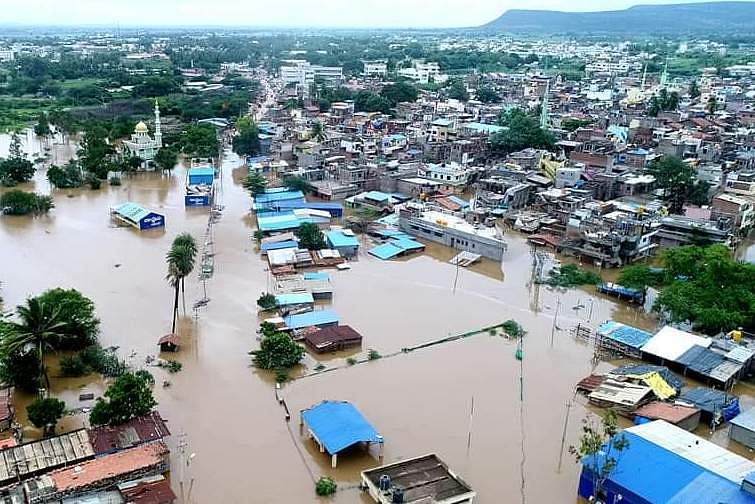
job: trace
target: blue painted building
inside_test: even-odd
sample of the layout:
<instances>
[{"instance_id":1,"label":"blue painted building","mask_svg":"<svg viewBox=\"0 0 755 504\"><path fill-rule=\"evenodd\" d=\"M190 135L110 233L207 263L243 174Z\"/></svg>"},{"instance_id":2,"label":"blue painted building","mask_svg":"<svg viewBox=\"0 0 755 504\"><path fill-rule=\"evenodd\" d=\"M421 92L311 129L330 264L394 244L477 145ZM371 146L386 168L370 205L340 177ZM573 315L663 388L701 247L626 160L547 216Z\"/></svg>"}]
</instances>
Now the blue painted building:
<instances>
[{"instance_id":1,"label":"blue painted building","mask_svg":"<svg viewBox=\"0 0 755 504\"><path fill-rule=\"evenodd\" d=\"M147 209L136 203L132 202L126 202L111 209L111 214L117 220L142 230L157 228L161 228L165 226L165 217L162 215Z\"/></svg>"},{"instance_id":2,"label":"blue painted building","mask_svg":"<svg viewBox=\"0 0 755 504\"><path fill-rule=\"evenodd\" d=\"M604 483L604 495L599 496L603 502L627 504L704 504L715 503L738 504L755 504L751 481L755 472L754 463L723 448L662 420L658 420L626 429L621 433L629 443L627 448L616 457L617 465ZM591 467L595 467L595 458L590 458L583 464L578 491L581 497L588 499L596 494ZM605 453L598 455L597 468L604 461Z\"/></svg>"}]
</instances>

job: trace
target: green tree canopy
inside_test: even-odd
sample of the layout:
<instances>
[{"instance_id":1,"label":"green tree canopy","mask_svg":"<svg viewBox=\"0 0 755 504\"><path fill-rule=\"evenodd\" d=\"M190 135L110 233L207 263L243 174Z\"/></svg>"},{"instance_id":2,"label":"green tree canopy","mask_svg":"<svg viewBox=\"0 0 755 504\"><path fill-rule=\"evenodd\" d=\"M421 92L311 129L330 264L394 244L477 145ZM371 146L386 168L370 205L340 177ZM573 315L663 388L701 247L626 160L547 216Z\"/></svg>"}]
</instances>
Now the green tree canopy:
<instances>
[{"instance_id":1,"label":"green tree canopy","mask_svg":"<svg viewBox=\"0 0 755 504\"><path fill-rule=\"evenodd\" d=\"M268 182L266 178L262 174L255 171L248 174L244 180L242 184L245 189L250 192L251 195L254 196L265 192Z\"/></svg>"},{"instance_id":2,"label":"green tree canopy","mask_svg":"<svg viewBox=\"0 0 755 504\"><path fill-rule=\"evenodd\" d=\"M315 223L303 223L294 231L299 241L300 246L309 250L317 250L325 248L325 242L323 233Z\"/></svg>"},{"instance_id":3,"label":"green tree canopy","mask_svg":"<svg viewBox=\"0 0 755 504\"><path fill-rule=\"evenodd\" d=\"M668 206L670 213L679 214L683 212L683 207L692 193L696 190L697 182L697 175L695 171L689 164L685 163L679 158L675 156L664 156L656 161L646 170L655 177L657 187L663 190L663 198Z\"/></svg>"},{"instance_id":4,"label":"green tree canopy","mask_svg":"<svg viewBox=\"0 0 755 504\"><path fill-rule=\"evenodd\" d=\"M48 213L54 206L54 204L51 196L37 194L20 190L11 190L0 195L0 212L10 215L26 215L30 214L39 215Z\"/></svg>"},{"instance_id":5,"label":"green tree canopy","mask_svg":"<svg viewBox=\"0 0 755 504\"><path fill-rule=\"evenodd\" d=\"M493 134L490 140L492 149L497 152L506 154L529 148L553 149L554 145L554 138L550 133L540 128L537 119L529 115L523 110L518 108L514 108L503 114L500 121L501 125L507 128L506 130Z\"/></svg>"},{"instance_id":6,"label":"green tree canopy","mask_svg":"<svg viewBox=\"0 0 755 504\"><path fill-rule=\"evenodd\" d=\"M260 343L260 349L250 352L253 356L253 362L255 366L261 369L272 370L287 370L298 364L304 356L304 348L295 342L288 334L274 331L264 331Z\"/></svg>"},{"instance_id":7,"label":"green tree canopy","mask_svg":"<svg viewBox=\"0 0 755 504\"><path fill-rule=\"evenodd\" d=\"M94 425L120 425L136 417L148 414L157 404L153 396L150 378L143 374L129 372L120 376L109 386L104 395L105 399L99 397L90 414L90 422Z\"/></svg>"},{"instance_id":8,"label":"green tree canopy","mask_svg":"<svg viewBox=\"0 0 755 504\"><path fill-rule=\"evenodd\" d=\"M71 160L61 168L55 165L50 166L47 171L47 177L50 184L57 188L62 189L82 187L84 180L84 176L80 164L75 160Z\"/></svg>"},{"instance_id":9,"label":"green tree canopy","mask_svg":"<svg viewBox=\"0 0 755 504\"><path fill-rule=\"evenodd\" d=\"M11 137L11 142L9 148L9 154L8 158L0 161L0 182L2 185L11 186L31 180L36 170L35 169L33 163L26 159L26 155L22 148L21 141L17 134L13 133Z\"/></svg>"},{"instance_id":10,"label":"green tree canopy","mask_svg":"<svg viewBox=\"0 0 755 504\"><path fill-rule=\"evenodd\" d=\"M392 107L401 102L412 102L416 101L418 94L417 88L405 82L395 82L397 83L385 85L379 94L388 101Z\"/></svg>"},{"instance_id":11,"label":"green tree canopy","mask_svg":"<svg viewBox=\"0 0 755 504\"><path fill-rule=\"evenodd\" d=\"M680 98L676 91L669 93L666 88L662 88L657 95L652 96L648 104L648 114L652 116L657 116L662 111L672 111L677 109L679 104Z\"/></svg>"},{"instance_id":12,"label":"green tree canopy","mask_svg":"<svg viewBox=\"0 0 755 504\"><path fill-rule=\"evenodd\" d=\"M719 244L702 247L693 245L666 249L661 257L665 270L664 286L657 300L655 308L665 314L674 322L690 321L697 330L710 334L731 330L741 326L748 332L755 332L755 265L735 261L727 247Z\"/></svg>"},{"instance_id":13,"label":"green tree canopy","mask_svg":"<svg viewBox=\"0 0 755 504\"><path fill-rule=\"evenodd\" d=\"M66 406L64 402L55 398L50 397L42 399L37 399L27 407L27 412L29 420L35 427L44 429L45 435L54 435L56 424L64 414Z\"/></svg>"},{"instance_id":14,"label":"green tree canopy","mask_svg":"<svg viewBox=\"0 0 755 504\"><path fill-rule=\"evenodd\" d=\"M355 98L355 111L360 112L377 112L390 113L391 107L391 103L385 98L375 93L368 91L360 91Z\"/></svg>"},{"instance_id":15,"label":"green tree canopy","mask_svg":"<svg viewBox=\"0 0 755 504\"><path fill-rule=\"evenodd\" d=\"M100 321L96 316L94 303L75 289L54 288L46 291L35 298L41 303L48 306L54 306L57 310L59 320L65 325L64 329L67 337L56 346L55 350L77 350L96 343L99 330Z\"/></svg>"},{"instance_id":16,"label":"green tree canopy","mask_svg":"<svg viewBox=\"0 0 755 504\"><path fill-rule=\"evenodd\" d=\"M219 143L215 127L209 124L192 124L186 126L182 131L180 137L180 143L182 150L187 156L208 158L213 157L217 157L219 152Z\"/></svg>"},{"instance_id":17,"label":"green tree canopy","mask_svg":"<svg viewBox=\"0 0 755 504\"><path fill-rule=\"evenodd\" d=\"M254 121L249 117L241 117L236 124L236 134L233 139L233 148L234 152L242 156L252 156L258 153L260 149L259 130Z\"/></svg>"},{"instance_id":18,"label":"green tree canopy","mask_svg":"<svg viewBox=\"0 0 755 504\"><path fill-rule=\"evenodd\" d=\"M80 144L80 147L77 153L80 164L84 171L92 174L101 180L106 180L110 171L113 169L113 157L115 150L112 144L108 142L107 131L103 126L96 124L92 124L84 131L84 137Z\"/></svg>"},{"instance_id":19,"label":"green tree canopy","mask_svg":"<svg viewBox=\"0 0 755 504\"><path fill-rule=\"evenodd\" d=\"M169 147L160 148L155 156L155 162L158 168L159 168L163 171L169 171L173 169L176 165L178 161L178 153L173 148Z\"/></svg>"},{"instance_id":20,"label":"green tree canopy","mask_svg":"<svg viewBox=\"0 0 755 504\"><path fill-rule=\"evenodd\" d=\"M312 194L315 190L314 186L310 182L303 178L298 176L288 176L283 179L283 184L288 188L292 190L296 190L300 191L305 194Z\"/></svg>"}]
</instances>

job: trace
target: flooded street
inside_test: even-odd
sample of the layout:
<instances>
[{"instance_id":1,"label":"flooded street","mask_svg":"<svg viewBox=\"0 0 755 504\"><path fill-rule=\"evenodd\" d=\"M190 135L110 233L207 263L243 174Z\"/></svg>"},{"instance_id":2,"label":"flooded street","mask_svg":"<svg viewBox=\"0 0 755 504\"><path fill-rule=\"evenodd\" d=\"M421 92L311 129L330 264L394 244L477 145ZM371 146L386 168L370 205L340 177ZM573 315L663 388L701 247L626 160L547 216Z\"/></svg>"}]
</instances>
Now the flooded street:
<instances>
[{"instance_id":1,"label":"flooded street","mask_svg":"<svg viewBox=\"0 0 755 504\"><path fill-rule=\"evenodd\" d=\"M503 266L486 261L468 270L447 264L454 252L437 246L406 260L382 262L366 254L369 243L363 239L360 255L349 271L330 270L334 291L332 309L365 337L360 356L372 348L385 355L416 344L515 319L528 331L524 344L522 403L514 342L484 333L454 342L349 367L344 364L350 353L320 357L326 368L344 368L298 379L281 388L293 416L289 424L275 398L272 376L252 369L249 350L256 348L257 298L271 282L266 266L255 249L249 196L237 182L243 174L236 156L227 152L222 167L219 203L226 207L211 236L206 235L208 212L183 208L184 166L169 175L141 174L124 179L121 187L54 191L55 208L47 217L0 217L0 278L6 310L23 302L26 297L54 287L75 288L95 301L102 324L102 346L119 346L120 355L135 367L143 366L146 355L156 355L158 338L170 331L172 291L165 279L165 254L177 233L190 232L202 243L213 239L216 254L214 277L206 283L210 303L194 315L190 307L204 295L196 274L187 279L187 314L178 326L184 345L176 357L184 368L173 376L155 367L157 407L172 429L173 485L178 494L181 479L176 444L184 431L189 451L197 454L183 474L187 489L194 478L190 501L201 503L315 503L313 477L333 475L340 487L332 502L370 502L358 491L359 471L378 465L377 457L358 450L340 457L338 469L330 469L330 460L299 434L298 411L326 399L352 401L385 438L385 463L435 452L476 489L481 504L519 501L523 442L525 492L528 503L575 502L578 468L566 449L578 441L581 419L587 414L581 396L571 405L561 471L558 467L566 410L577 381L593 371L592 348L575 340L569 330L577 324L597 325L608 318L654 330L655 321L636 310L583 290L558 291L530 285L531 251L524 239L510 234ZM111 224L108 207L131 200L166 216L166 230L141 232ZM105 385L100 380L55 378L52 392L66 401L70 409L92 405L77 401L82 390L100 393ZM317 361L308 353L300 374L312 373ZM38 191L50 190L40 170L33 183ZM21 421L29 398L19 394L16 403ZM63 421L62 429L80 425L83 414Z\"/></svg>"}]
</instances>

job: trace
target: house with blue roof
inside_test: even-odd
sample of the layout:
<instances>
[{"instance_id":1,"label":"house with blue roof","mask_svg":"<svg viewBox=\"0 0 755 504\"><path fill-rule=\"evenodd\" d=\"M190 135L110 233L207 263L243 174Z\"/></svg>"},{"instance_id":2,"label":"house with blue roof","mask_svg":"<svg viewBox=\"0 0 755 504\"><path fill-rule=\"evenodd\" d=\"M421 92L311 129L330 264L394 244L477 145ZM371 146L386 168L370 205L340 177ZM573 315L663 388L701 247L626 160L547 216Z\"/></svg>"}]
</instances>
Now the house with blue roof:
<instances>
[{"instance_id":1,"label":"house with blue roof","mask_svg":"<svg viewBox=\"0 0 755 504\"><path fill-rule=\"evenodd\" d=\"M755 463L682 429L662 420L657 420L626 429L620 433L628 442L627 448L619 453L612 454L617 466L611 471L603 485L602 492L597 492L593 472L605 462L606 453L602 452L584 460L578 488L579 495L586 499L596 498L607 503L638 504L702 504L715 503L738 504L755 504Z\"/></svg>"},{"instance_id":2,"label":"house with blue roof","mask_svg":"<svg viewBox=\"0 0 755 504\"><path fill-rule=\"evenodd\" d=\"M326 240L329 247L338 251L343 257L352 257L357 255L359 247L359 241L353 231L347 229L331 230L325 234Z\"/></svg>"},{"instance_id":3,"label":"house with blue roof","mask_svg":"<svg viewBox=\"0 0 755 504\"><path fill-rule=\"evenodd\" d=\"M165 226L165 217L162 215L147 209L136 203L132 202L126 202L111 209L111 215L118 221L129 225L141 230L160 228Z\"/></svg>"},{"instance_id":4,"label":"house with blue roof","mask_svg":"<svg viewBox=\"0 0 755 504\"><path fill-rule=\"evenodd\" d=\"M384 439L354 406L346 401L325 401L300 412L300 425L306 428L309 435L319 446L320 452L331 454L331 467L336 468L338 453L357 444L366 444L368 451L371 444L378 444L380 448L380 458L382 459Z\"/></svg>"}]
</instances>

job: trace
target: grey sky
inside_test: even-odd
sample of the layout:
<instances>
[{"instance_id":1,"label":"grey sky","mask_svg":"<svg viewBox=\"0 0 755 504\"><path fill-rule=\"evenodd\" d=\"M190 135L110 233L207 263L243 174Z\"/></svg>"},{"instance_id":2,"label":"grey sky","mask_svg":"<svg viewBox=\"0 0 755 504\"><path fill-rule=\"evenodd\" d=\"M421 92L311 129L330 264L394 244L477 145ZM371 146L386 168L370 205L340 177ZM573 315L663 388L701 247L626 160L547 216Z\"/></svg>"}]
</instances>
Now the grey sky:
<instances>
[{"instance_id":1,"label":"grey sky","mask_svg":"<svg viewBox=\"0 0 755 504\"><path fill-rule=\"evenodd\" d=\"M483 24L497 17L506 10L514 8L568 10L573 11L622 9L635 4L687 3L701 0L441 0L212 0L0 0L1 22L32 24L54 24L77 25L87 24L122 25L221 25L343 27L436 27L472 26Z\"/></svg>"}]
</instances>

